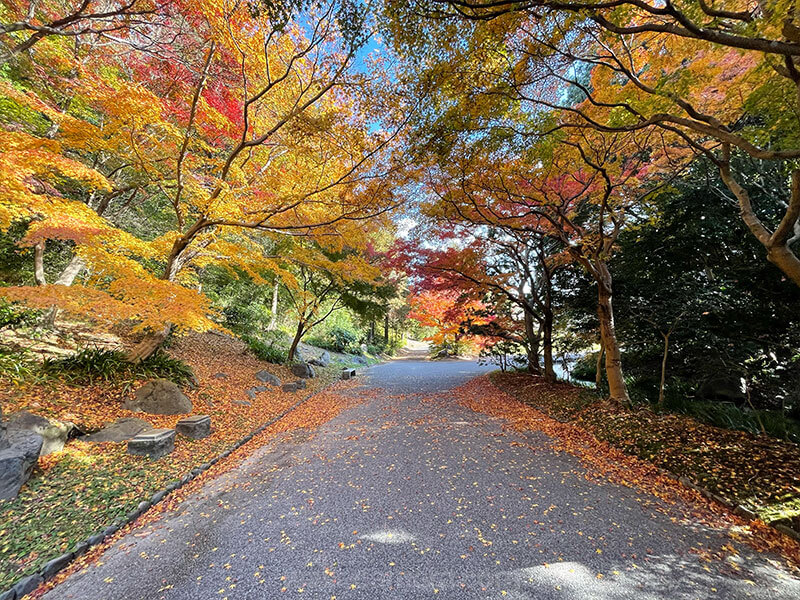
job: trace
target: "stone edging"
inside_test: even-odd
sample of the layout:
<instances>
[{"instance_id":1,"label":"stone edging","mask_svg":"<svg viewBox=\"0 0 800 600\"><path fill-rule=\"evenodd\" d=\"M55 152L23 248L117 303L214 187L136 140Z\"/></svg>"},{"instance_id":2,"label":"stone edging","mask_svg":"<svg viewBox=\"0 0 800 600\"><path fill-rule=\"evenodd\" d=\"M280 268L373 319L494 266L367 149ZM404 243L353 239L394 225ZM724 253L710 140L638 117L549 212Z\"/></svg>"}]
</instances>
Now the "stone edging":
<instances>
[{"instance_id":1,"label":"stone edging","mask_svg":"<svg viewBox=\"0 0 800 600\"><path fill-rule=\"evenodd\" d=\"M179 480L174 480L152 495L149 500L144 500L132 511L103 530L90 536L86 540L77 543L72 551L63 554L47 562L39 571L20 580L8 590L0 593L0 600L19 600L34 590L71 564L73 560L86 553L91 547L99 544L122 528L132 523L154 505L162 501L172 492L182 487L242 446L269 427L295 410L300 406L338 381L333 382L295 402L292 406L253 430L215 458L196 467Z\"/></svg>"}]
</instances>

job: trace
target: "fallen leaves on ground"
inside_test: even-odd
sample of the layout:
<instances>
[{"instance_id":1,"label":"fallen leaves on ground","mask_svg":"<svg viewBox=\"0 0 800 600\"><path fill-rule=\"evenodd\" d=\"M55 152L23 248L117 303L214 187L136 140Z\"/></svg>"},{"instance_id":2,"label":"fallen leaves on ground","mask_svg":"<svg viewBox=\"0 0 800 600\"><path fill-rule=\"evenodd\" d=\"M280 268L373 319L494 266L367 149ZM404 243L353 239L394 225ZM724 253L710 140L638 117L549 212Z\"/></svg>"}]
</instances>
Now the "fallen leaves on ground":
<instances>
[{"instance_id":1,"label":"fallen leaves on ground","mask_svg":"<svg viewBox=\"0 0 800 600\"><path fill-rule=\"evenodd\" d=\"M759 520L749 522L732 514L723 505L709 500L698 492L683 485L650 462L637 458L608 442L595 436L593 432L583 426L585 422L595 422L605 414L594 406L585 413L591 413L591 419L584 421L579 417L576 423L562 422L549 417L530 405L543 400L535 397L529 404L530 397L525 395L525 403L511 395L516 389L513 380L503 379L503 391L494 385L488 377L480 377L455 390L459 402L472 410L505 420L510 428L517 431L540 431L553 438L554 449L576 455L587 468L587 478L597 477L647 492L669 504L682 503L691 513L692 520L717 528L728 529L732 539L746 543L758 550L774 552L783 556L791 567L800 569L800 543L770 527ZM558 394L561 388L568 394L578 393L568 389L572 386L556 383L554 387L541 386L549 395ZM562 403L568 405L576 399L572 398Z\"/></svg>"},{"instance_id":2,"label":"fallen leaves on ground","mask_svg":"<svg viewBox=\"0 0 800 600\"><path fill-rule=\"evenodd\" d=\"M193 414L209 414L212 420L213 435L202 440L193 440L177 435L174 452L156 461L126 454L126 442L93 444L76 440L70 441L62 452L44 457L16 500L0 504L0 589L4 589L25 575L35 572L47 561L70 549L78 542L103 529L128 513L171 480L178 479L195 467L218 455L254 429L287 409L301 398L322 388L338 376L340 368L317 369L318 377L308 380L308 389L286 394L274 387L250 400L245 394L246 390L261 383L254 378L256 372L265 368L285 382L296 380L287 367L265 363L253 357L239 340L219 334L196 334L180 339L170 353L191 365L198 380L197 389L184 391L193 403ZM134 413L122 408L122 404L144 381L132 384L94 384L83 387L49 383L19 387L5 384L0 390L5 414L24 409L45 416L75 423L83 431L95 430L122 417L135 417L146 420L156 428L173 428L182 415L169 416ZM239 405L237 401L251 401L251 406ZM223 372L227 377L214 377Z\"/></svg>"}]
</instances>

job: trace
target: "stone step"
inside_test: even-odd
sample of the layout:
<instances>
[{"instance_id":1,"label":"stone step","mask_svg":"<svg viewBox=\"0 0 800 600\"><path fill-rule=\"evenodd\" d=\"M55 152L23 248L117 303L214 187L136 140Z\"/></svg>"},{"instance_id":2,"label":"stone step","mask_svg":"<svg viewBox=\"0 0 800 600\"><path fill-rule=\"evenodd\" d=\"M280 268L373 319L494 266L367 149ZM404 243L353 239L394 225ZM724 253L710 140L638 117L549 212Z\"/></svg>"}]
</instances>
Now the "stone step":
<instances>
[{"instance_id":1,"label":"stone step","mask_svg":"<svg viewBox=\"0 0 800 600\"><path fill-rule=\"evenodd\" d=\"M154 460L170 453L174 450L174 443L176 433L174 429L155 429L137 435L128 442L127 451L129 454L141 456L148 456Z\"/></svg>"}]
</instances>

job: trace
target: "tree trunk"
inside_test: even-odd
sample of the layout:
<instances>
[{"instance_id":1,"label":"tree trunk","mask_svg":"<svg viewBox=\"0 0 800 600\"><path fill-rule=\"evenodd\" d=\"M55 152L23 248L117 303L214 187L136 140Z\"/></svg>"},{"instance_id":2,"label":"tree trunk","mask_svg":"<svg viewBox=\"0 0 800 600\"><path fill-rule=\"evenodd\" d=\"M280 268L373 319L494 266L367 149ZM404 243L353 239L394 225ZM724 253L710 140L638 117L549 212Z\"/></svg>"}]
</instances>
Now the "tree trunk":
<instances>
[{"instance_id":1,"label":"tree trunk","mask_svg":"<svg viewBox=\"0 0 800 600\"><path fill-rule=\"evenodd\" d=\"M626 406L630 406L630 399L624 379L621 362L621 354L615 330L612 301L611 275L606 264L600 261L597 267L600 276L598 280L598 317L600 325L600 332L606 356L605 360L606 372L609 388L610 397Z\"/></svg>"},{"instance_id":2,"label":"tree trunk","mask_svg":"<svg viewBox=\"0 0 800 600\"><path fill-rule=\"evenodd\" d=\"M45 248L45 241L44 240L37 242L34 246L34 278L37 286L43 286L47 284L44 272L43 259Z\"/></svg>"},{"instance_id":3,"label":"tree trunk","mask_svg":"<svg viewBox=\"0 0 800 600\"><path fill-rule=\"evenodd\" d=\"M389 314L388 310L384 317L384 344L387 345L389 344L389 333L390 323Z\"/></svg>"},{"instance_id":4,"label":"tree trunk","mask_svg":"<svg viewBox=\"0 0 800 600\"><path fill-rule=\"evenodd\" d=\"M658 405L660 408L663 404L664 398L665 378L669 346L670 333L661 333L664 340L664 346L661 369L660 387L659 390Z\"/></svg>"},{"instance_id":5,"label":"tree trunk","mask_svg":"<svg viewBox=\"0 0 800 600\"><path fill-rule=\"evenodd\" d=\"M126 357L128 361L137 364L149 357L165 342L171 331L171 326L167 325L161 330L157 332L148 334L133 348L128 352Z\"/></svg>"},{"instance_id":6,"label":"tree trunk","mask_svg":"<svg viewBox=\"0 0 800 600\"><path fill-rule=\"evenodd\" d=\"M527 309L524 313L524 319L526 335L528 342L527 354L528 366L528 372L537 374L541 373L539 357L539 345L540 337L539 332L534 329L534 318Z\"/></svg>"},{"instance_id":7,"label":"tree trunk","mask_svg":"<svg viewBox=\"0 0 800 600\"><path fill-rule=\"evenodd\" d=\"M298 323L295 335L291 345L288 356L288 363L293 361L299 344L305 332L304 329L304 323L301 319Z\"/></svg>"},{"instance_id":8,"label":"tree trunk","mask_svg":"<svg viewBox=\"0 0 800 600\"><path fill-rule=\"evenodd\" d=\"M274 284L271 308L271 317L270 322L267 327L267 331L274 331L277 327L278 294L279 290L279 284L277 278Z\"/></svg>"},{"instance_id":9,"label":"tree trunk","mask_svg":"<svg viewBox=\"0 0 800 600\"><path fill-rule=\"evenodd\" d=\"M78 275L86 267L84 260L75 254L54 283L56 285L71 286ZM51 328L55 326L56 320L58 313L58 308L54 306L47 311L44 319L47 326Z\"/></svg>"},{"instance_id":10,"label":"tree trunk","mask_svg":"<svg viewBox=\"0 0 800 600\"><path fill-rule=\"evenodd\" d=\"M544 376L547 381L552 382L556 381L556 377L554 369L552 337L553 331L553 315L548 306L544 312L544 318L542 327L543 347L544 371Z\"/></svg>"},{"instance_id":11,"label":"tree trunk","mask_svg":"<svg viewBox=\"0 0 800 600\"><path fill-rule=\"evenodd\" d=\"M604 353L604 349L603 340L601 336L600 340L600 344L597 356L596 363L596 370L595 379L596 389L598 393L601 388L602 382L602 370Z\"/></svg>"}]
</instances>

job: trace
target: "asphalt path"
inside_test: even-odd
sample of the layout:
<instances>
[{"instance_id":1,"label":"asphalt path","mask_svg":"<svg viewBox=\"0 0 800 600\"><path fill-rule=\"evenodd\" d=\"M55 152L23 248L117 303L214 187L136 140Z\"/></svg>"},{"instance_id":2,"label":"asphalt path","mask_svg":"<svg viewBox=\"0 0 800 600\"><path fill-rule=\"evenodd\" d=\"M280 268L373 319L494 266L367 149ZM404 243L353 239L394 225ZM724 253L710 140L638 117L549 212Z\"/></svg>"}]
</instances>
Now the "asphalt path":
<instances>
[{"instance_id":1,"label":"asphalt path","mask_svg":"<svg viewBox=\"0 0 800 600\"><path fill-rule=\"evenodd\" d=\"M313 432L298 432L280 437L254 452L241 466L212 480L174 512L165 514L159 522L135 530L104 554L101 563L69 578L44 596L48 600L147 600L262 599L301 598L349 600L408 599L629 599L760 598L774 600L800 598L800 582L782 570L775 558L744 549L738 559L704 561L703 556L730 542L727 532L709 528L693 520L691 506L667 505L649 494L586 475L578 458L552 450L549 438L541 432L522 434L503 430L501 421L458 406L449 390L486 369L468 361L429 362L412 358L374 366L353 392L369 398Z\"/></svg>"}]
</instances>

